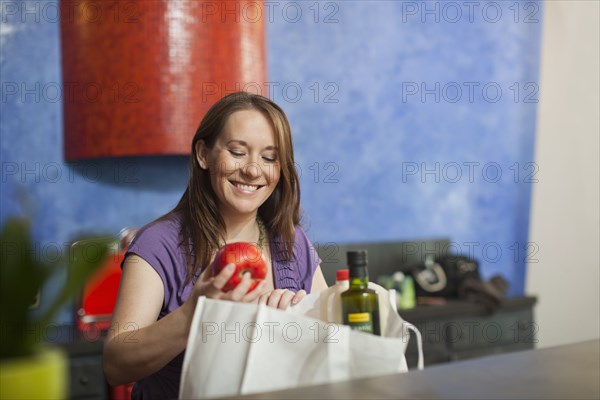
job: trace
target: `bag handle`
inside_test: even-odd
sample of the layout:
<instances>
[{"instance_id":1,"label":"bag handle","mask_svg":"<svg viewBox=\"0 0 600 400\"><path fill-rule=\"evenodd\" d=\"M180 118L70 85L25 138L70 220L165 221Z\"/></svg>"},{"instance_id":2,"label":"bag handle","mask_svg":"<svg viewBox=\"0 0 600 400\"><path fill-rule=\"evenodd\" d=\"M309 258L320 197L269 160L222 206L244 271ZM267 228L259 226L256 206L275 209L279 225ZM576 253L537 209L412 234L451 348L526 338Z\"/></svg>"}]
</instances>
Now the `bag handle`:
<instances>
[{"instance_id":1,"label":"bag handle","mask_svg":"<svg viewBox=\"0 0 600 400\"><path fill-rule=\"evenodd\" d=\"M424 368L424 362L422 344L422 337L420 331L412 324L405 321L404 320L405 327L409 330L413 331L415 335L417 340L418 360L417 366L418 370L423 370Z\"/></svg>"},{"instance_id":2,"label":"bag handle","mask_svg":"<svg viewBox=\"0 0 600 400\"><path fill-rule=\"evenodd\" d=\"M407 329L413 331L417 339L418 359L417 367L420 371L424 369L424 362L422 344L422 337L420 332L413 324L409 323L402 319L402 322ZM396 289L389 289L389 303L391 310L391 312L398 313L396 299Z\"/></svg>"}]
</instances>

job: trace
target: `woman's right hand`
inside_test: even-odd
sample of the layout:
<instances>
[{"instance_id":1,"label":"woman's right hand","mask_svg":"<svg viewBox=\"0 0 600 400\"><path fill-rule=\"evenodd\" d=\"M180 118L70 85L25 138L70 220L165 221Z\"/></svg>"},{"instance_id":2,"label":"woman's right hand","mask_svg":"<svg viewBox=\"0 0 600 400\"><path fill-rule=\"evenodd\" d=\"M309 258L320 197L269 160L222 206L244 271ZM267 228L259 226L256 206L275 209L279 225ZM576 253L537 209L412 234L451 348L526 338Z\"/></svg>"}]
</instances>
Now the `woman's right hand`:
<instances>
[{"instance_id":1,"label":"woman's right hand","mask_svg":"<svg viewBox=\"0 0 600 400\"><path fill-rule=\"evenodd\" d=\"M241 282L231 291L225 292L222 289L233 275L235 271L235 264L228 264L220 273L215 276L210 276L211 272L209 267L201 274L194 287L191 297L195 299L200 296L205 296L209 298L235 301L240 302L254 302L260 295L266 283L265 280L261 281L254 290L248 293L252 280L249 272L243 275Z\"/></svg>"},{"instance_id":2,"label":"woman's right hand","mask_svg":"<svg viewBox=\"0 0 600 400\"><path fill-rule=\"evenodd\" d=\"M181 308L185 312L190 324L193 317L198 297L203 296L214 299L227 300L246 303L257 302L266 285L266 280L261 281L257 287L249 293L247 293L251 283L251 276L249 272L243 275L241 282L231 291L225 292L222 290L227 282L235 272L235 264L228 264L220 273L215 276L211 276L212 272L211 268L207 268L201 274L195 284L191 294Z\"/></svg>"}]
</instances>

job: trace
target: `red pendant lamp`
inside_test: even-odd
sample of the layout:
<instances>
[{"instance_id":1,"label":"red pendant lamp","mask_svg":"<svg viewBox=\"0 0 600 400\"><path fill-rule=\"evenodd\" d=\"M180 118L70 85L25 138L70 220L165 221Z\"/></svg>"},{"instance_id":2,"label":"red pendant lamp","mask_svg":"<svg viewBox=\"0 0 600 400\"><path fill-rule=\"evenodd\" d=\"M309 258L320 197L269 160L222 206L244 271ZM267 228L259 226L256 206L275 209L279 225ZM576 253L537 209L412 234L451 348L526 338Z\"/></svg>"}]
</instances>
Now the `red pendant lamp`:
<instances>
[{"instance_id":1,"label":"red pendant lamp","mask_svg":"<svg viewBox=\"0 0 600 400\"><path fill-rule=\"evenodd\" d=\"M92 158L147 155L189 155L192 138L202 117L213 103L228 93L240 90L266 95L265 10L262 1L220 1L176 0L100 1L61 1L61 27L64 98L64 148L66 161Z\"/></svg>"}]
</instances>

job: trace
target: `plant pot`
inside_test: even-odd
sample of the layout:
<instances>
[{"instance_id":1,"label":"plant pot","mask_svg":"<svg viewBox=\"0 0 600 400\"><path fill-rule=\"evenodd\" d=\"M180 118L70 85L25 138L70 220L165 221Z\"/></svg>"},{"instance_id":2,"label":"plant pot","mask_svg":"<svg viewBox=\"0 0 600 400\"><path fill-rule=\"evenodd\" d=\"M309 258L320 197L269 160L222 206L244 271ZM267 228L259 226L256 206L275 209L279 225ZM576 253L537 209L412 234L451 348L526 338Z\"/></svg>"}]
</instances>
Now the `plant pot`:
<instances>
[{"instance_id":1,"label":"plant pot","mask_svg":"<svg viewBox=\"0 0 600 400\"><path fill-rule=\"evenodd\" d=\"M68 397L68 360L65 354L61 349L52 347L42 347L33 356L0 360L0 399L64 399Z\"/></svg>"}]
</instances>

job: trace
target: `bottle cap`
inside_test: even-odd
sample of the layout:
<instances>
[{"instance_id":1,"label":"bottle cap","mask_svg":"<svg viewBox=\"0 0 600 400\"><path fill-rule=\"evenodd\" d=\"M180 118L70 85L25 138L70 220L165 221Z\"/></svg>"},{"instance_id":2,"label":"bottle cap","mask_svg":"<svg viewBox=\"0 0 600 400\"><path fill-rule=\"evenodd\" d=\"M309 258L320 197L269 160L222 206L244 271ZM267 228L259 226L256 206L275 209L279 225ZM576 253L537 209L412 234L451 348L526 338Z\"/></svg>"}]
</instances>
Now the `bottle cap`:
<instances>
[{"instance_id":1,"label":"bottle cap","mask_svg":"<svg viewBox=\"0 0 600 400\"><path fill-rule=\"evenodd\" d=\"M347 265L351 267L356 266L366 266L367 264L367 251L365 250L358 250L354 251L348 251L347 254Z\"/></svg>"},{"instance_id":2,"label":"bottle cap","mask_svg":"<svg viewBox=\"0 0 600 400\"><path fill-rule=\"evenodd\" d=\"M340 269L342 270L337 270L336 275L336 281L345 281L349 280L349 270L347 269Z\"/></svg>"}]
</instances>

